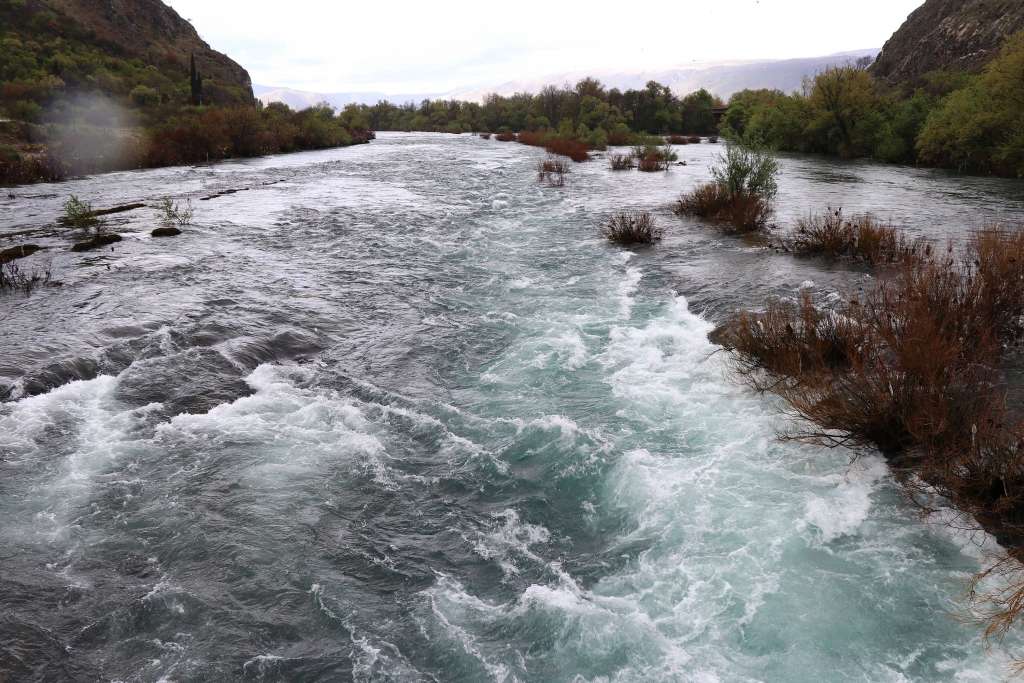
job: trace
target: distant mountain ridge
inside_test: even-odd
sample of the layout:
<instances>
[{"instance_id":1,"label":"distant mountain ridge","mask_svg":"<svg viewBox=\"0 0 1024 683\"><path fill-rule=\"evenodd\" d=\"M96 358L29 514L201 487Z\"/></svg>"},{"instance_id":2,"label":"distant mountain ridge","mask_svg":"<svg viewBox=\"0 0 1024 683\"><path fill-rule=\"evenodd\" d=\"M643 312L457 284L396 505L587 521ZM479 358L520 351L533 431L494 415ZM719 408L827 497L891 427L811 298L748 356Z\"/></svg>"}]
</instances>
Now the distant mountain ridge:
<instances>
[{"instance_id":1,"label":"distant mountain ridge","mask_svg":"<svg viewBox=\"0 0 1024 683\"><path fill-rule=\"evenodd\" d=\"M978 70L994 57L1006 39L1014 33L1024 29L1024 0L928 0L914 11L884 46L878 58L871 68L873 75L892 84L905 83L913 84L928 72L940 69Z\"/></svg>"},{"instance_id":2,"label":"distant mountain ridge","mask_svg":"<svg viewBox=\"0 0 1024 683\"><path fill-rule=\"evenodd\" d=\"M779 60L759 60L705 64L659 70L611 72L590 71L564 72L535 79L511 81L496 85L457 89L443 93L393 94L377 92L317 93L288 88L254 85L255 96L265 103L282 102L293 108L301 108L325 101L338 109L350 103L373 104L385 98L393 103L418 102L424 99L453 99L479 102L489 94L510 95L520 92L536 92L548 85L572 84L587 76L598 78L607 87L623 90L631 88L639 89L652 80L669 86L678 94L682 95L704 88L726 99L735 92L748 88L769 88L789 92L800 89L804 76L812 76L830 66L851 62L864 57L874 58L880 51L876 48L841 53L819 57Z\"/></svg>"}]
</instances>

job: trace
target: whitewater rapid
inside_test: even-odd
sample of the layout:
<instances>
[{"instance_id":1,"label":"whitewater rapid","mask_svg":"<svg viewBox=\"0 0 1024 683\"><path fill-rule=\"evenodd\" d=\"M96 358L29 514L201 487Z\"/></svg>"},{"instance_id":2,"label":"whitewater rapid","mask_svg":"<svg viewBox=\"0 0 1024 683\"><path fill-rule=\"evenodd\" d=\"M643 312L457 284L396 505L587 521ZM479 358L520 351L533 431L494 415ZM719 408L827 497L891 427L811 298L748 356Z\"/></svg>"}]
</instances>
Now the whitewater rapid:
<instances>
[{"instance_id":1,"label":"whitewater rapid","mask_svg":"<svg viewBox=\"0 0 1024 683\"><path fill-rule=\"evenodd\" d=\"M986 651L977 625L962 620L964 589L994 544L921 519L900 493L881 458L778 441L789 424L778 403L732 381L727 355L707 340L715 319L739 306L809 288L821 298L864 283L865 273L792 260L670 215L668 203L708 169L712 146L682 148L689 165L666 174L613 174L600 162L574 166L564 189L536 183L538 150L465 136L385 135L369 146L205 167L127 173L21 190L5 203L0 235L40 225L66 192L97 201L259 186L197 206L196 224L175 242L149 240L150 214L124 218L125 245L83 261L57 256L64 287L2 302L5 401L0 407L0 669L16 680L702 681L989 681L1002 679L1021 644L1016 634ZM783 161L782 200L794 216L840 199L851 205L915 200L939 217L977 216L996 199L1024 216L1024 200L1008 185L978 180L967 197L940 174L793 157ZM661 246L631 251L607 245L596 231L602 216L617 208L651 208L669 232Z\"/></svg>"}]
</instances>

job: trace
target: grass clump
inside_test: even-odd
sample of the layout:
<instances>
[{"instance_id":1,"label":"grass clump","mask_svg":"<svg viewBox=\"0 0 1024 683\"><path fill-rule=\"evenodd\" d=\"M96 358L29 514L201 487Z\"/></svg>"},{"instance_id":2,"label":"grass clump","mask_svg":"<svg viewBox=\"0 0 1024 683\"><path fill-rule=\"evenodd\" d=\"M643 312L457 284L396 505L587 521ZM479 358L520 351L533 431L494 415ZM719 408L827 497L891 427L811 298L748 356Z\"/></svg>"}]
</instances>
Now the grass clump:
<instances>
[{"instance_id":1,"label":"grass clump","mask_svg":"<svg viewBox=\"0 0 1024 683\"><path fill-rule=\"evenodd\" d=\"M772 204L777 192L778 161L767 150L737 143L729 143L724 154L720 155L718 163L712 170L713 181L700 185L689 193L683 195L676 204L675 211L678 215L693 216L710 219L723 224L728 231L740 233L753 232L764 228L772 215Z\"/></svg>"},{"instance_id":2,"label":"grass clump","mask_svg":"<svg viewBox=\"0 0 1024 683\"><path fill-rule=\"evenodd\" d=\"M550 157L538 163L538 179L542 182L546 182L550 185L560 187L564 185L564 175L569 172L568 164L563 160L556 157Z\"/></svg>"},{"instance_id":3,"label":"grass clump","mask_svg":"<svg viewBox=\"0 0 1024 683\"><path fill-rule=\"evenodd\" d=\"M645 244L652 244L662 239L663 231L657 226L649 212L624 212L613 214L605 223L602 230L604 236L611 242L624 245Z\"/></svg>"},{"instance_id":4,"label":"grass clump","mask_svg":"<svg viewBox=\"0 0 1024 683\"><path fill-rule=\"evenodd\" d=\"M614 171L623 170L631 170L636 168L636 160L634 155L630 153L613 153L608 156L610 168Z\"/></svg>"},{"instance_id":5,"label":"grass clump","mask_svg":"<svg viewBox=\"0 0 1024 683\"><path fill-rule=\"evenodd\" d=\"M909 240L905 234L891 225L880 223L869 215L858 216L850 219L844 217L841 209L834 210L830 208L825 213L799 220L787 241L787 245L794 253L837 259L847 259L872 264L893 263L926 258L931 254L931 246L920 240Z\"/></svg>"},{"instance_id":6,"label":"grass clump","mask_svg":"<svg viewBox=\"0 0 1024 683\"><path fill-rule=\"evenodd\" d=\"M187 199L184 205L175 202L169 197L165 197L159 202L158 209L162 222L167 225L176 225L182 227L190 224L194 216L194 210L190 199Z\"/></svg>"}]
</instances>

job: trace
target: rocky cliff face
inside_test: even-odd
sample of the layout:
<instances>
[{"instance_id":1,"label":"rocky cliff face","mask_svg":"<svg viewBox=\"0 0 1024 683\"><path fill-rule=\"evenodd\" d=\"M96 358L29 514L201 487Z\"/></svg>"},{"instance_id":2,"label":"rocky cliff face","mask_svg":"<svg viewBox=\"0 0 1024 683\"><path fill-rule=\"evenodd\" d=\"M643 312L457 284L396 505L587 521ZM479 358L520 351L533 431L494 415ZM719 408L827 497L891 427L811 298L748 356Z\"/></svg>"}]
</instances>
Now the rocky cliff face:
<instances>
[{"instance_id":1,"label":"rocky cliff face","mask_svg":"<svg viewBox=\"0 0 1024 683\"><path fill-rule=\"evenodd\" d=\"M977 70L994 57L1007 36L1024 29L1024 0L928 0L914 12L886 44L871 70L875 76L893 84L914 83L930 71L941 69Z\"/></svg>"},{"instance_id":2,"label":"rocky cliff face","mask_svg":"<svg viewBox=\"0 0 1024 683\"><path fill-rule=\"evenodd\" d=\"M225 55L212 49L199 35L193 26L160 0L39 0L41 4L66 17L95 36L96 40L114 47L126 56L137 57L150 64L161 65L171 64L180 67L182 76L187 74L190 55L195 54L197 66L204 78L214 86L206 90L217 100L253 100L251 78L245 69Z\"/></svg>"}]
</instances>

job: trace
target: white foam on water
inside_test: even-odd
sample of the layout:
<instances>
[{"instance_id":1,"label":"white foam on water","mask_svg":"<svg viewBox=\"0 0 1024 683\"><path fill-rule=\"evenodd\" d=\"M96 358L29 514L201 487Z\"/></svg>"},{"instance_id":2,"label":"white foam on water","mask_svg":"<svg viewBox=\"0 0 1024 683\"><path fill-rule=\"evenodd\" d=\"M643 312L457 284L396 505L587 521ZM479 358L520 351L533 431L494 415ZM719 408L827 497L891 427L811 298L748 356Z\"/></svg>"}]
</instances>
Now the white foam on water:
<instances>
[{"instance_id":1,"label":"white foam on water","mask_svg":"<svg viewBox=\"0 0 1024 683\"><path fill-rule=\"evenodd\" d=\"M372 473L376 482L386 488L395 488L402 477L388 463L389 456L360 407L352 401L327 390L306 388L301 385L317 371L312 367L265 364L256 368L245 380L256 393L215 407L205 414L184 414L176 416L157 430L161 438L176 441L198 440L206 446L248 443L259 447L250 473L255 480L273 479L279 476L300 476L319 470L326 463L345 460Z\"/></svg>"},{"instance_id":2,"label":"white foam on water","mask_svg":"<svg viewBox=\"0 0 1024 683\"><path fill-rule=\"evenodd\" d=\"M641 269L637 267L626 267L625 276L618 286L617 291L619 302L619 316L624 319L628 319L631 317L634 304L634 295L638 288L643 276Z\"/></svg>"},{"instance_id":3,"label":"white foam on water","mask_svg":"<svg viewBox=\"0 0 1024 683\"><path fill-rule=\"evenodd\" d=\"M484 559L495 561L501 568L503 573L507 579L520 573L520 568L516 563L523 560L542 565L546 563L531 550L531 546L546 543L550 540L550 533L544 526L524 523L515 510L507 509L493 515L497 523L490 530L480 533L474 546L474 551Z\"/></svg>"},{"instance_id":4,"label":"white foam on water","mask_svg":"<svg viewBox=\"0 0 1024 683\"><path fill-rule=\"evenodd\" d=\"M134 472L134 460L144 450L147 440L137 434L152 412L159 409L159 403L128 410L115 399L117 379L109 376L101 376L91 380L74 381L46 393L3 405L0 414L0 450L23 474L26 497L24 512L32 514L34 521L10 522L3 530L10 534L45 533L53 540L68 533L75 526L76 507L97 487L97 477L106 476L105 485L133 485L142 481ZM115 471L120 475L112 480L108 475ZM54 449L55 434L59 448Z\"/></svg>"},{"instance_id":5,"label":"white foam on water","mask_svg":"<svg viewBox=\"0 0 1024 683\"><path fill-rule=\"evenodd\" d=\"M816 530L822 543L828 543L845 535L855 534L868 517L872 506L871 495L879 482L888 475L888 468L880 456L869 456L857 460L843 476L835 475L836 487L825 496L811 495L806 505L806 511L803 521L803 527L809 526Z\"/></svg>"},{"instance_id":6,"label":"white foam on water","mask_svg":"<svg viewBox=\"0 0 1024 683\"><path fill-rule=\"evenodd\" d=\"M637 436L648 446L622 451L592 506L595 515L613 511L631 520L607 555L627 554L627 565L584 589L557 561L547 561L544 574L555 579L526 586L516 599L502 603L482 601L453 579L440 580L427 591L435 618L476 657L492 665L503 661L507 674L532 680L543 674L554 679L608 681L919 680L922 675L953 680L995 680L1005 675L1008 658L1003 651L986 655L977 627L946 620L965 572L948 566L951 549L921 524L895 493L883 459L867 456L853 463L845 452L780 443L775 436L786 425L769 400L755 395L728 378L727 358L706 339L712 325L690 312L685 298L677 297L657 316L637 326L613 325L605 351L598 356L622 415L644 428ZM524 526L516 510L502 512L500 526L476 539L475 552L499 563L507 582L522 576L523 563L544 566L548 536ZM480 635L491 632L532 634L541 628L549 645L540 662L510 656ZM549 416L519 423L520 429L557 429L567 438L577 439L582 429L568 417ZM936 652L959 653L947 671L936 665ZM929 618L904 624L904 613L918 613ZM969 567L971 559L961 556L955 562Z\"/></svg>"}]
</instances>

